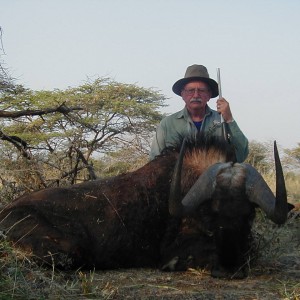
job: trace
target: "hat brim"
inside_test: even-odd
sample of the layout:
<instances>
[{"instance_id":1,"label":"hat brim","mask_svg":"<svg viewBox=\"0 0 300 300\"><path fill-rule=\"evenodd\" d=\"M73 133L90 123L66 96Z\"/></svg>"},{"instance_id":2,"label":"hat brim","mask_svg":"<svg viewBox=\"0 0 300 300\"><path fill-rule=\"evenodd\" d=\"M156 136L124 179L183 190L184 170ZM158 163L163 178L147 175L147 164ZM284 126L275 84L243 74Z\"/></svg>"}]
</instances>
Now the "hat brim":
<instances>
[{"instance_id":1,"label":"hat brim","mask_svg":"<svg viewBox=\"0 0 300 300\"><path fill-rule=\"evenodd\" d=\"M218 96L219 95L218 86L217 82L214 80L209 78L203 77L189 77L187 78L183 78L179 80L173 85L172 89L174 93L180 96L184 86L189 82L197 80L202 81L208 84L211 90L212 95L211 97L213 98Z\"/></svg>"}]
</instances>

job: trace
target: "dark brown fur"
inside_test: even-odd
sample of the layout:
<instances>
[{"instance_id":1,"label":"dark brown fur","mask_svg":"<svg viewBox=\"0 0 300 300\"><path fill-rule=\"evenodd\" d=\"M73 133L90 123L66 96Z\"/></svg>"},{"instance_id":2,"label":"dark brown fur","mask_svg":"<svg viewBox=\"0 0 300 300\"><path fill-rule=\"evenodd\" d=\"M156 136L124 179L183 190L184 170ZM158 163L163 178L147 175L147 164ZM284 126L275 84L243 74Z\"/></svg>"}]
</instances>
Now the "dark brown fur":
<instances>
[{"instance_id":1,"label":"dark brown fur","mask_svg":"<svg viewBox=\"0 0 300 300\"><path fill-rule=\"evenodd\" d=\"M81 266L103 268L132 267L154 265L159 261L159 246L168 216L168 206L167 202L171 176L176 159L177 153L172 153L167 156L160 157L134 172L103 180L92 181L64 188L53 188L37 191L19 198L1 212L0 219L1 229L5 228L8 238L13 241L15 245L23 247L48 263L52 264L53 259L56 265L75 267Z\"/></svg>"},{"instance_id":2,"label":"dark brown fur","mask_svg":"<svg viewBox=\"0 0 300 300\"><path fill-rule=\"evenodd\" d=\"M52 188L38 191L18 198L0 213L0 226L15 246L25 248L46 263L65 268L75 268L80 267L104 269L136 267L155 267L161 265L164 270L184 270L190 267L219 265L218 245L222 244L223 235L217 236L225 227L229 241L232 234L236 233L235 226L240 223L233 223L234 217L246 224L251 223L253 208L247 209L245 215L240 213L242 202L227 206L219 200L201 205L194 216L181 219L169 216L168 203L171 177L178 155L177 151L168 151L136 171L107 179L88 182L64 188ZM187 192L197 179L207 167L216 162L233 160L227 144L202 141L198 148L191 142L185 157L182 177L183 195ZM250 226L246 225L246 229L241 231L242 238L247 240ZM228 226L228 222L234 226L233 230ZM175 262L172 267L170 261ZM232 206L236 208L233 213ZM225 252L230 256L230 251ZM219 192L224 195L224 191Z\"/></svg>"}]
</instances>

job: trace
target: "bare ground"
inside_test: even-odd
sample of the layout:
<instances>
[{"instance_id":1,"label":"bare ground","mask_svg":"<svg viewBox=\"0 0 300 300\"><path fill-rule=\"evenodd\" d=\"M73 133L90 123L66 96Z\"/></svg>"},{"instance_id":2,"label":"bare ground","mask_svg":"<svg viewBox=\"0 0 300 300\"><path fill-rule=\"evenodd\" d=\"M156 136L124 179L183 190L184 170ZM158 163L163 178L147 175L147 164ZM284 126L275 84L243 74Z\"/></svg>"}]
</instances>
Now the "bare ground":
<instances>
[{"instance_id":1,"label":"bare ground","mask_svg":"<svg viewBox=\"0 0 300 300\"><path fill-rule=\"evenodd\" d=\"M5 278L13 278L13 286L5 291L1 290L1 281L0 285L0 299L141 299L222 299L269 300L283 299L300 300L300 212L298 211L290 215L288 222L284 226L278 227L267 220L261 219L255 223L255 229L259 255L249 269L249 276L242 280L229 280L212 278L207 270L200 270L190 269L185 272L162 272L157 269L135 269L104 271L92 271L60 272L56 270L52 270L33 267L29 258L24 258L26 267L21 268L11 265L2 269L5 274Z\"/></svg>"},{"instance_id":2,"label":"bare ground","mask_svg":"<svg viewBox=\"0 0 300 300\"><path fill-rule=\"evenodd\" d=\"M259 299L299 299L300 295L300 274L299 270L294 272L282 272L271 270L266 275L265 271L254 274L243 280L229 280L213 279L206 271L188 270L187 272L173 273L165 273L155 270L144 269L142 270L132 270L97 273L94 277L93 284L93 288L97 287L101 292L103 298L110 299L153 299L157 298L162 299ZM295 297L298 293L298 298Z\"/></svg>"},{"instance_id":3,"label":"bare ground","mask_svg":"<svg viewBox=\"0 0 300 300\"><path fill-rule=\"evenodd\" d=\"M249 267L249 276L242 280L228 280L212 278L207 270L199 270L191 269L185 272L178 272L172 273L164 272L154 269L134 269L88 273L81 273L81 285L84 299L88 298L107 299L206 299L241 299L252 300L257 299L262 300L287 299L300 300L300 222L299 213L292 215L285 226L277 227L264 219L263 225L260 221L255 225L255 229L258 234L260 257L257 257L253 267Z\"/></svg>"}]
</instances>

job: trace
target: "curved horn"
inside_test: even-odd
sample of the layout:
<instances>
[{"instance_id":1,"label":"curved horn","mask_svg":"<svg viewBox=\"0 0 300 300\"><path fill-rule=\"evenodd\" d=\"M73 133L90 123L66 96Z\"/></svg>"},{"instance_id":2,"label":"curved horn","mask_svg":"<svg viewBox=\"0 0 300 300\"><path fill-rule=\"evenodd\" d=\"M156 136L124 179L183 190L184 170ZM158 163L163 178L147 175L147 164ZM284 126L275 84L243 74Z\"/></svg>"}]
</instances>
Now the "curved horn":
<instances>
[{"instance_id":1,"label":"curved horn","mask_svg":"<svg viewBox=\"0 0 300 300\"><path fill-rule=\"evenodd\" d=\"M170 190L169 201L169 211L171 215L180 217L181 216L193 213L195 208L199 206L203 202L210 198L212 193L213 193L215 180L216 175L221 169L231 167L233 163L217 163L207 169L198 179L186 195L182 201L181 196L181 173L184 155L185 155L186 143L186 139L184 139L181 147L179 156L174 169Z\"/></svg>"},{"instance_id":2,"label":"curved horn","mask_svg":"<svg viewBox=\"0 0 300 300\"><path fill-rule=\"evenodd\" d=\"M286 221L288 209L286 188L281 164L276 143L274 140L274 155L275 159L276 181L276 199L273 194L273 193L263 178L256 169L249 165L245 163L247 169L246 188L246 193L248 197L250 202L256 203L266 214L273 222L278 224L282 224Z\"/></svg>"},{"instance_id":3,"label":"curved horn","mask_svg":"<svg viewBox=\"0 0 300 300\"><path fill-rule=\"evenodd\" d=\"M211 198L214 192L216 184L216 177L219 172L224 169L232 168L233 162L229 162L227 163L217 163L209 167L198 179L186 195L182 201L183 209L184 213L189 214L193 212L200 204L206 201Z\"/></svg>"},{"instance_id":4,"label":"curved horn","mask_svg":"<svg viewBox=\"0 0 300 300\"><path fill-rule=\"evenodd\" d=\"M181 198L181 173L183 161L184 153L185 155L186 144L186 140L184 137L180 151L180 153L174 169L173 175L171 183L169 198L169 211L171 215L176 216L181 216L183 211L182 209Z\"/></svg>"}]
</instances>

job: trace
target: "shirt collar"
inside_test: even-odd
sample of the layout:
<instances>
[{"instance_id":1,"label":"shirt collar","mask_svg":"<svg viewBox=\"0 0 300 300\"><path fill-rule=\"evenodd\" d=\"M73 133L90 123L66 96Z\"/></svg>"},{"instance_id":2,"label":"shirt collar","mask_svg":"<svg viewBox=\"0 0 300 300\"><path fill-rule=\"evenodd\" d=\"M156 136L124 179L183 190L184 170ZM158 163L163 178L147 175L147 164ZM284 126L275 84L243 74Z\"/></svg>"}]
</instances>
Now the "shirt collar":
<instances>
[{"instance_id":1,"label":"shirt collar","mask_svg":"<svg viewBox=\"0 0 300 300\"><path fill-rule=\"evenodd\" d=\"M189 118L189 114L187 109L186 106L183 109L177 113L177 117L178 119L183 118L187 119ZM207 116L211 114L212 114L212 110L207 104L206 106L206 112L205 116Z\"/></svg>"}]
</instances>

